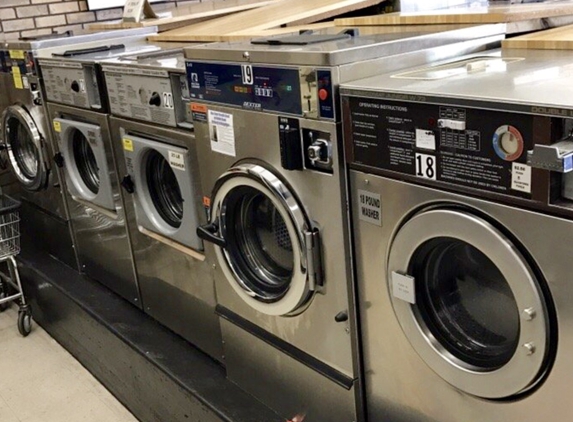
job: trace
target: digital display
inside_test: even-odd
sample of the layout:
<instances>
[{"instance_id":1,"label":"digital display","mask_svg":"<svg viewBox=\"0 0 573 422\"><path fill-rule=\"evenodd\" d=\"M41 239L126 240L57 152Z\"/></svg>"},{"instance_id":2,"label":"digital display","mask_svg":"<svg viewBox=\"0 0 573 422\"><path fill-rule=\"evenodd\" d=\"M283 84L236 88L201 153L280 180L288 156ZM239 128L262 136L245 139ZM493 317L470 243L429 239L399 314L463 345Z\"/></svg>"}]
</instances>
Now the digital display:
<instances>
[{"instance_id":1,"label":"digital display","mask_svg":"<svg viewBox=\"0 0 573 422\"><path fill-rule=\"evenodd\" d=\"M273 96L273 90L269 88L263 87L255 87L255 95L261 97L265 97L272 98Z\"/></svg>"},{"instance_id":2,"label":"digital display","mask_svg":"<svg viewBox=\"0 0 573 422\"><path fill-rule=\"evenodd\" d=\"M297 68L266 67L253 65L227 64L198 62L187 62L187 75L192 99L202 100L257 110L265 110L298 115L302 115L302 109L299 72Z\"/></svg>"}]
</instances>

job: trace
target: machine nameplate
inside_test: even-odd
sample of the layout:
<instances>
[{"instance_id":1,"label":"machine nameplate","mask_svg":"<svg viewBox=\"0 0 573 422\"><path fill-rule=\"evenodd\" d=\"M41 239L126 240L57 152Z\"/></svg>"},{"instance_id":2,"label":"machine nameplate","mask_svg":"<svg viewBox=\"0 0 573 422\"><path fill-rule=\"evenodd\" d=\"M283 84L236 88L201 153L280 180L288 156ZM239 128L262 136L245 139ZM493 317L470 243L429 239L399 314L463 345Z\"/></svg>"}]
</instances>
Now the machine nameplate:
<instances>
[{"instance_id":1,"label":"machine nameplate","mask_svg":"<svg viewBox=\"0 0 573 422\"><path fill-rule=\"evenodd\" d=\"M441 105L412 103L366 98L350 97L353 162L359 164L450 184L467 186L492 192L527 198L531 197L531 175L521 168L527 164L527 151L533 148L533 115ZM438 123L445 120L450 123L444 126ZM518 168L513 165L522 164Z\"/></svg>"},{"instance_id":2,"label":"machine nameplate","mask_svg":"<svg viewBox=\"0 0 573 422\"><path fill-rule=\"evenodd\" d=\"M115 73L126 75L139 75L144 76L163 77L167 78L169 75L168 71L155 69L134 68L118 66L103 66L102 68L104 72Z\"/></svg>"},{"instance_id":3,"label":"machine nameplate","mask_svg":"<svg viewBox=\"0 0 573 422\"><path fill-rule=\"evenodd\" d=\"M173 151L168 151L169 155L169 163L171 167L178 170L184 171L186 170L185 161L185 157L182 153Z\"/></svg>"},{"instance_id":4,"label":"machine nameplate","mask_svg":"<svg viewBox=\"0 0 573 422\"><path fill-rule=\"evenodd\" d=\"M208 119L210 142L212 151L231 156L236 156L235 139L233 120L233 115L231 114L212 110L208 110Z\"/></svg>"},{"instance_id":5,"label":"machine nameplate","mask_svg":"<svg viewBox=\"0 0 573 422\"><path fill-rule=\"evenodd\" d=\"M82 66L83 67L81 63L73 62L60 61L50 60L40 60L39 62L42 67L43 71L47 66L52 66L58 68L67 68L82 69Z\"/></svg>"},{"instance_id":6,"label":"machine nameplate","mask_svg":"<svg viewBox=\"0 0 573 422\"><path fill-rule=\"evenodd\" d=\"M272 111L297 115L302 115L303 109L301 102L300 74L297 68L268 67L252 65L230 64L195 62L187 62L186 65L191 97L194 100L202 100L260 111Z\"/></svg>"},{"instance_id":7,"label":"machine nameplate","mask_svg":"<svg viewBox=\"0 0 573 422\"><path fill-rule=\"evenodd\" d=\"M382 226L382 221L381 198L380 194L375 193L363 190L358 190L357 195L358 204L359 210L359 219L366 222L379 226Z\"/></svg>"}]
</instances>

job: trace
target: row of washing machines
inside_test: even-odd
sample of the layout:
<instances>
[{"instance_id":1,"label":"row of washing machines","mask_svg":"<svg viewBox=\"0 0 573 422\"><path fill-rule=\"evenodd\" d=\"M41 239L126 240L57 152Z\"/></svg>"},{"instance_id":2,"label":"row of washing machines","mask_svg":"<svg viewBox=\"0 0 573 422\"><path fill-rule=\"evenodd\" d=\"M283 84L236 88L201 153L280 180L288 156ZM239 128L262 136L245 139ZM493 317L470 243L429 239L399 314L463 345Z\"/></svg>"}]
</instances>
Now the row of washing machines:
<instances>
[{"instance_id":1,"label":"row of washing machines","mask_svg":"<svg viewBox=\"0 0 573 422\"><path fill-rule=\"evenodd\" d=\"M317 421L418 421L422 422L570 420L573 410L566 394L573 359L567 349L573 342L573 319L570 241L573 237L573 124L572 54L565 51L499 50L505 25L491 25L438 33L399 33L361 37L355 32L310 34L240 42L197 45L157 44L145 41L153 28L10 42L2 53L3 99L2 136L6 161L20 185L25 217L22 229L50 254L99 281L224 365L229 379L285 417Z\"/></svg>"}]
</instances>

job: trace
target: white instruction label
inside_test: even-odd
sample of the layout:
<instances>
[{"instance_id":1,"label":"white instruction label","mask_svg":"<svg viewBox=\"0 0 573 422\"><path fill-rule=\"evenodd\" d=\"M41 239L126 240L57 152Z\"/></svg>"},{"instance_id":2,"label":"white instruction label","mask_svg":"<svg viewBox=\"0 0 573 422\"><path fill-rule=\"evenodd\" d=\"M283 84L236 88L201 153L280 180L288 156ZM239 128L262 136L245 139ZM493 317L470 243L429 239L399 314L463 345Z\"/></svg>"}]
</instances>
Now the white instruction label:
<instances>
[{"instance_id":1,"label":"white instruction label","mask_svg":"<svg viewBox=\"0 0 573 422\"><path fill-rule=\"evenodd\" d=\"M172 151L168 151L169 157L169 163L172 168L184 171L186 170L185 165L185 158L184 154L177 152Z\"/></svg>"},{"instance_id":2,"label":"white instruction label","mask_svg":"<svg viewBox=\"0 0 573 422\"><path fill-rule=\"evenodd\" d=\"M376 224L374 225L382 226L381 211L381 205L380 194L370 192L363 190L358 190L359 215L359 219L369 223Z\"/></svg>"},{"instance_id":3,"label":"white instruction label","mask_svg":"<svg viewBox=\"0 0 573 422\"><path fill-rule=\"evenodd\" d=\"M435 135L433 131L421 129L416 129L416 147L425 149L434 150L436 149Z\"/></svg>"},{"instance_id":4,"label":"white instruction label","mask_svg":"<svg viewBox=\"0 0 573 422\"><path fill-rule=\"evenodd\" d=\"M512 168L511 189L519 191L529 193L531 193L531 167L528 165L514 162L512 164Z\"/></svg>"},{"instance_id":5,"label":"white instruction label","mask_svg":"<svg viewBox=\"0 0 573 422\"><path fill-rule=\"evenodd\" d=\"M415 295L415 279L411 276L400 274L396 272L392 272L392 284L393 296L397 298L412 304L416 304Z\"/></svg>"},{"instance_id":6,"label":"white instruction label","mask_svg":"<svg viewBox=\"0 0 573 422\"><path fill-rule=\"evenodd\" d=\"M234 115L212 110L208 110L208 118L210 141L212 151L218 152L227 155L236 156L234 128L233 123L233 116Z\"/></svg>"}]
</instances>

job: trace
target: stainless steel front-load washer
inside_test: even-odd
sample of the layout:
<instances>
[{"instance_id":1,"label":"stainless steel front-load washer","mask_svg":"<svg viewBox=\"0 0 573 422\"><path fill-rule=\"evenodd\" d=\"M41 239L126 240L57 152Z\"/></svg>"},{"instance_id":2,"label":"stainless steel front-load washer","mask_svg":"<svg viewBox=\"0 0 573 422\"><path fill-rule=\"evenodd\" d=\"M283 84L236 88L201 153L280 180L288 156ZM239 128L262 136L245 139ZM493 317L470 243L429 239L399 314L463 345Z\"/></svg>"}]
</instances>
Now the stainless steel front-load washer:
<instances>
[{"instance_id":1,"label":"stainless steel front-load washer","mask_svg":"<svg viewBox=\"0 0 573 422\"><path fill-rule=\"evenodd\" d=\"M221 332L218 318L215 312L216 301L212 272L212 263L204 256L203 243L196 233L197 227L206 221L201 194L195 140L191 125L185 121L189 102L189 91L187 87L183 53L179 51L163 51L154 57L123 57L103 64L112 116L111 122L118 174L122 179L128 228L132 244L139 285L145 312L217 360L223 362Z\"/></svg>"},{"instance_id":2,"label":"stainless steel front-load washer","mask_svg":"<svg viewBox=\"0 0 573 422\"><path fill-rule=\"evenodd\" d=\"M2 121L2 137L11 170L21 187L23 241L28 239L62 261L74 267L78 267L69 221L69 214L64 196L65 182L53 160L54 155L50 125L45 108L45 92L42 80L42 74L37 57L49 53L64 54L80 45L84 48L100 47L109 39L122 37L135 32L153 32L148 29L137 29L78 35L74 36L70 33L51 35L38 40L27 39L7 42L5 47L8 51L11 82L7 87L11 105L4 110ZM42 235L42 243L33 242Z\"/></svg>"},{"instance_id":3,"label":"stainless steel front-load washer","mask_svg":"<svg viewBox=\"0 0 573 422\"><path fill-rule=\"evenodd\" d=\"M67 201L81 271L105 285L135 305L141 307L141 303L131 245L125 220L124 206L114 156L109 121L109 110L106 90L100 63L109 58L154 53L160 50L160 46L146 42L147 33L106 40L106 44L94 49L77 48L68 50L64 56L45 53L39 57L45 88L56 153L56 163L62 170L66 183L65 197Z\"/></svg>"},{"instance_id":4,"label":"stainless steel front-load washer","mask_svg":"<svg viewBox=\"0 0 573 422\"><path fill-rule=\"evenodd\" d=\"M451 43L481 35L493 35L491 26L482 30L415 37L411 33L368 37L308 35L240 43L223 43L186 49L188 81L193 101L190 108L195 128L202 187L210 214L208 224L200 228L199 233L206 242L205 253L216 262L215 283L223 335L226 367L228 378L290 420L294 414L305 414L309 420L361 420L360 371L354 309L354 297L347 234L346 180L337 103L338 84L356 75L375 74L385 68L396 68L408 61L424 63L437 55L484 48L484 39L460 46ZM445 45L449 47L417 53L420 48ZM488 41L500 40L498 34Z\"/></svg>"},{"instance_id":5,"label":"stainless steel front-load washer","mask_svg":"<svg viewBox=\"0 0 573 422\"><path fill-rule=\"evenodd\" d=\"M5 46L3 37L0 33L0 116L10 104L9 92L6 87L12 84L12 76L10 72L10 62L7 48ZM9 169L8 161L6 156L0 155L0 187L2 187L4 193L12 195L16 193L18 186L16 181ZM0 132L0 143L2 138L1 131Z\"/></svg>"},{"instance_id":6,"label":"stainless steel front-load washer","mask_svg":"<svg viewBox=\"0 0 573 422\"><path fill-rule=\"evenodd\" d=\"M352 218L363 344L368 413L371 420L421 422L570 420L573 415L573 407L566 393L573 362L568 348L573 342L573 315L569 240L573 235L573 198L571 187L573 164L573 104L569 70L573 54L565 51L505 50L363 80L344 85L341 89L350 178Z\"/></svg>"}]
</instances>

